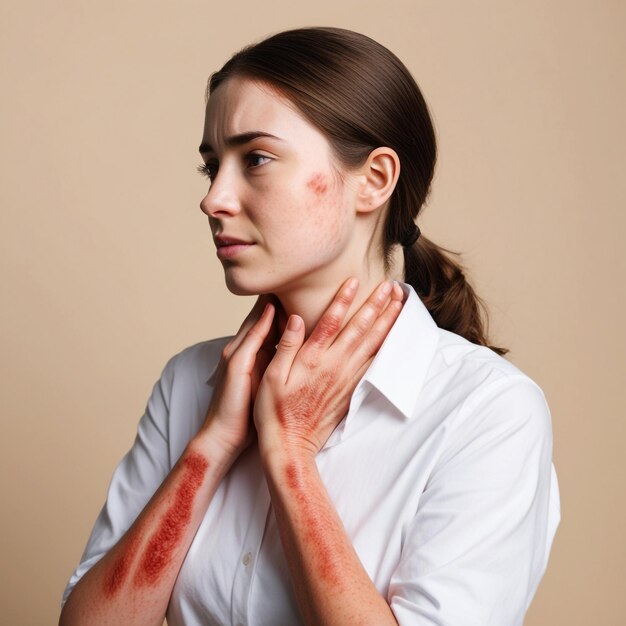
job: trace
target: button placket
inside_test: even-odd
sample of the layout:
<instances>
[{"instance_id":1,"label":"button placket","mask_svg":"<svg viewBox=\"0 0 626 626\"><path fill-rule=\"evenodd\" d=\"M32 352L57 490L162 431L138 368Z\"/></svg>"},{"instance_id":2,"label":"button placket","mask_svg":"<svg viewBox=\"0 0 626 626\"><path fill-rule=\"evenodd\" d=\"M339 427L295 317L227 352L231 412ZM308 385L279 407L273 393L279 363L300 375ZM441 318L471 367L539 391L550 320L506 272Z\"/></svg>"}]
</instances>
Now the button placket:
<instances>
[{"instance_id":1,"label":"button placket","mask_svg":"<svg viewBox=\"0 0 626 626\"><path fill-rule=\"evenodd\" d=\"M264 477L259 483L253 512L241 550L240 556L233 583L231 614L231 623L245 625L251 624L248 610L250 594L255 571L270 504L270 497ZM259 472L262 476L262 470L259 459Z\"/></svg>"}]
</instances>

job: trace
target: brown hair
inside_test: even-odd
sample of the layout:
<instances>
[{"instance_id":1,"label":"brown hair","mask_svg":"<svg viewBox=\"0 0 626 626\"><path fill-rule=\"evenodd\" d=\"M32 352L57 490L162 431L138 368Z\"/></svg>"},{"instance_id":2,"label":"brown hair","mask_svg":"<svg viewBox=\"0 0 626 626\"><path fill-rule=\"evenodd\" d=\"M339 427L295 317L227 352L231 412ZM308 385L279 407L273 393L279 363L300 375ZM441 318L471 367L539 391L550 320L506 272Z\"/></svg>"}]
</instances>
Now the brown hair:
<instances>
[{"instance_id":1,"label":"brown hair","mask_svg":"<svg viewBox=\"0 0 626 626\"><path fill-rule=\"evenodd\" d=\"M207 97L228 77L236 75L265 82L289 99L309 121L326 135L338 161L347 168L360 166L374 148L387 145L396 151L401 163L401 172L390 201L384 231L382 250L386 272L391 268L392 247L407 237L415 228L415 221L429 193L437 155L435 133L427 105L417 84L405 65L387 48L365 35L345 29L330 27L310 27L283 31L243 48L229 59L220 70L211 74L207 88ZM411 284L439 327L461 335L473 343L487 346L501 356L509 350L489 345L481 313L488 319L487 308L466 279L463 266L449 255L460 255L437 245L422 235L413 246L404 248L405 282Z\"/></svg>"}]
</instances>

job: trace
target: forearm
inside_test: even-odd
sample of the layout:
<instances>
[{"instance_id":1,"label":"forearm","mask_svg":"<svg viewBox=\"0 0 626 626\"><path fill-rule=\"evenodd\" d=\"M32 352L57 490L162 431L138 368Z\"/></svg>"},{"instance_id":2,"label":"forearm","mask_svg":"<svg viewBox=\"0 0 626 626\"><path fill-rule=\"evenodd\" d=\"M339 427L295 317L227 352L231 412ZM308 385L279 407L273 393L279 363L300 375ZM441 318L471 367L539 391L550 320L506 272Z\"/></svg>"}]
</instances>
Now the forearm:
<instances>
[{"instance_id":1,"label":"forearm","mask_svg":"<svg viewBox=\"0 0 626 626\"><path fill-rule=\"evenodd\" d=\"M173 586L185 556L216 489L233 460L232 455L226 456L214 441L210 432L202 431L187 447L174 467L133 524L113 548L84 575L72 591L61 613L60 626L110 624L162 624Z\"/></svg>"},{"instance_id":2,"label":"forearm","mask_svg":"<svg viewBox=\"0 0 626 626\"><path fill-rule=\"evenodd\" d=\"M397 623L387 602L379 593L363 567L319 475L314 458L303 459L289 454L269 454L264 457L265 471L280 534L291 575L297 601L305 622L312 625L374 624L378 626Z\"/></svg>"}]
</instances>

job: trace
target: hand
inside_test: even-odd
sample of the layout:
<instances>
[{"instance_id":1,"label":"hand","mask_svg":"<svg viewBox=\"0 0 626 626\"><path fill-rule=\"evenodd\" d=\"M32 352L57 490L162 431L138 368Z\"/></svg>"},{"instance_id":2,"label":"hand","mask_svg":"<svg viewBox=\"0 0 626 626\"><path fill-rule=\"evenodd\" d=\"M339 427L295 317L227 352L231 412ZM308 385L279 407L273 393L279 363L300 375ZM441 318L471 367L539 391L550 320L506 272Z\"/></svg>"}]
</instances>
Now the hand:
<instances>
[{"instance_id":1,"label":"hand","mask_svg":"<svg viewBox=\"0 0 626 626\"><path fill-rule=\"evenodd\" d=\"M316 455L347 411L352 393L378 351L403 306L404 294L400 286L387 281L379 286L339 333L339 331L356 293L356 285L351 288L349 279L343 285L304 344L305 330L303 320L297 315L290 316L274 357L265 370L255 398L253 415L262 454L295 450L299 454Z\"/></svg>"},{"instance_id":2,"label":"hand","mask_svg":"<svg viewBox=\"0 0 626 626\"><path fill-rule=\"evenodd\" d=\"M274 346L277 340L276 329L273 320L275 312L274 296L263 294L258 299L236 334L224 347L217 369L215 387L202 429L201 434L210 430L217 438L222 447L227 453L237 456L253 441L255 433L252 423L252 404L260 381L267 366L274 354Z\"/></svg>"}]
</instances>

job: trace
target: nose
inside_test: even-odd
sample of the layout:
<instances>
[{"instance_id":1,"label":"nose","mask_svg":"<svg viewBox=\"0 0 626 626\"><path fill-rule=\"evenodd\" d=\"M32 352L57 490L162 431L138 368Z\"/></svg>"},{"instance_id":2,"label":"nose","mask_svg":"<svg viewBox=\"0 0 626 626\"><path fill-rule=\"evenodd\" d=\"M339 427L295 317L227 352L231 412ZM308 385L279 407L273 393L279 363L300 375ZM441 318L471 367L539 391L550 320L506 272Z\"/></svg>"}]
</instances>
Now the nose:
<instances>
[{"instance_id":1,"label":"nose","mask_svg":"<svg viewBox=\"0 0 626 626\"><path fill-rule=\"evenodd\" d=\"M229 177L226 169L221 167L219 173L211 183L206 194L200 203L200 208L208 217L223 217L229 215L236 215L240 210L240 203L237 194L235 179L231 176Z\"/></svg>"}]
</instances>

